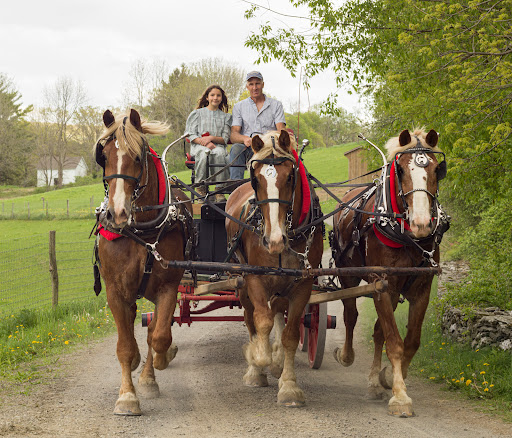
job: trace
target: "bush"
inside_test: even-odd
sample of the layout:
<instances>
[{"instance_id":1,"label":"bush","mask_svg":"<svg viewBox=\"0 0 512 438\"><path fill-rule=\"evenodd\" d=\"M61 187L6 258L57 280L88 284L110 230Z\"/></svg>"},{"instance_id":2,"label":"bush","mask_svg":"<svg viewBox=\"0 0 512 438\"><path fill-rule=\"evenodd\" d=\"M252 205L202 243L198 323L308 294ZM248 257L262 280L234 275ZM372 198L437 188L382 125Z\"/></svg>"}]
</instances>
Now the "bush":
<instances>
[{"instance_id":1,"label":"bush","mask_svg":"<svg viewBox=\"0 0 512 438\"><path fill-rule=\"evenodd\" d=\"M512 243L512 223L509 216L510 204L512 200L512 193L508 192L481 214L481 220L473 227L469 227L461 234L459 246L455 253L455 257L462 257L469 260L471 270L465 282L459 285L449 287L449 291L443 299L449 304L458 307L484 307L495 306L505 310L512 310L512 254L510 250Z\"/></svg>"}]
</instances>

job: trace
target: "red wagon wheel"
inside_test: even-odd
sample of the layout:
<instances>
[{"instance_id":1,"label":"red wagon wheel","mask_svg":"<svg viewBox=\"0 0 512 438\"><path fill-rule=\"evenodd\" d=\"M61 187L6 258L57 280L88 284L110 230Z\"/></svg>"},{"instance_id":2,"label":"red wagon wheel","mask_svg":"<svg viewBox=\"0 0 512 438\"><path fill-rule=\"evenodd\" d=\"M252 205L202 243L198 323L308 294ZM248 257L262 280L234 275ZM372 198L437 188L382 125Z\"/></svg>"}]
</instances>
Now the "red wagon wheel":
<instances>
[{"instance_id":1,"label":"red wagon wheel","mask_svg":"<svg viewBox=\"0 0 512 438\"><path fill-rule=\"evenodd\" d=\"M308 359L310 368L318 369L321 365L323 358L325 346L327 325L327 303L320 303L318 304L310 304L306 306L303 322L300 327L301 333L301 339L299 343L299 348L303 351L308 351ZM304 332L304 336L302 336L302 332Z\"/></svg>"}]
</instances>

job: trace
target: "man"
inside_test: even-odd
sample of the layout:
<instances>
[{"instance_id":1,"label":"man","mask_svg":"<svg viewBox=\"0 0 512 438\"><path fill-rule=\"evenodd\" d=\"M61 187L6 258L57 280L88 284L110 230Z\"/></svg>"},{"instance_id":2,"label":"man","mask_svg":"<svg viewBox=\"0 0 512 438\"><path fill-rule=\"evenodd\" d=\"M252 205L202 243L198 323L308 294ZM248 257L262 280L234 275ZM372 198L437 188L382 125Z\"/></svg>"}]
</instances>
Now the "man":
<instances>
[{"instance_id":1,"label":"man","mask_svg":"<svg viewBox=\"0 0 512 438\"><path fill-rule=\"evenodd\" d=\"M257 134L263 134L268 131L285 129L286 125L282 103L277 100L267 97L263 93L264 82L262 74L257 71L250 71L246 77L246 87L249 91L250 97L235 104L233 108L233 116L230 139L233 144L230 151L229 158L230 163L236 158L236 160L231 164L245 166L247 161L252 157L253 153L251 149L252 137ZM243 179L245 167L230 167L230 179Z\"/></svg>"}]
</instances>

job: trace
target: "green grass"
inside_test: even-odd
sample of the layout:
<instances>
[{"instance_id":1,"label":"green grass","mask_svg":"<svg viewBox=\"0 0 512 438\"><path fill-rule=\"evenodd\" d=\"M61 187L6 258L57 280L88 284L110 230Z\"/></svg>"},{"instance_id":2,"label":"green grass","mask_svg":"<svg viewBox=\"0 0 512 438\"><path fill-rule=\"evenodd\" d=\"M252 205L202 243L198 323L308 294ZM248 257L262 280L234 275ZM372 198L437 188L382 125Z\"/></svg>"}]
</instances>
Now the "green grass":
<instances>
[{"instance_id":1,"label":"green grass","mask_svg":"<svg viewBox=\"0 0 512 438\"><path fill-rule=\"evenodd\" d=\"M23 309L48 308L52 301L52 287L49 270L49 230L56 230L57 267L59 274L59 302L63 303L93 296L92 255L94 239L88 237L94 223L93 219L86 220L20 221L3 220L0 235L0 275L3 281L0 285L0 316L15 313Z\"/></svg>"},{"instance_id":2,"label":"green grass","mask_svg":"<svg viewBox=\"0 0 512 438\"><path fill-rule=\"evenodd\" d=\"M410 374L424 378L445 390L457 392L462 396L474 400L479 400L478 408L498 414L506 421L512 422L512 355L508 352L497 349L486 348L474 351L469 345L457 344L446 338L442 334L436 310L437 280L433 285L431 296L431 302L422 328L421 345L410 366ZM364 300L362 308L362 321L368 342L373 346L372 336L376 313L372 300ZM405 335L408 313L408 305L407 301L403 304L399 304L394 316L403 339ZM384 352L383 357L388 360Z\"/></svg>"},{"instance_id":3,"label":"green grass","mask_svg":"<svg viewBox=\"0 0 512 438\"><path fill-rule=\"evenodd\" d=\"M8 199L2 199L0 202L0 219L43 219L66 218L94 218L94 208L104 199L104 190L102 184L94 184L92 185L66 188Z\"/></svg>"}]
</instances>

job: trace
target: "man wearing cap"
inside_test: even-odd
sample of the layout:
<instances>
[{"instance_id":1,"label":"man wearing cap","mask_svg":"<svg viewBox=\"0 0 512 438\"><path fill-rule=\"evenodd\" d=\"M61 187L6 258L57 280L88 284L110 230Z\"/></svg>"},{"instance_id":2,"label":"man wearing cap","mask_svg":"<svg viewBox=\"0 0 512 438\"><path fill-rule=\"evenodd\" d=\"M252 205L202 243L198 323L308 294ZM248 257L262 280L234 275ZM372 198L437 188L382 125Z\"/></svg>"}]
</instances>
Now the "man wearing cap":
<instances>
[{"instance_id":1,"label":"man wearing cap","mask_svg":"<svg viewBox=\"0 0 512 438\"><path fill-rule=\"evenodd\" d=\"M263 134L268 131L285 129L286 125L282 103L277 100L267 97L263 93L264 82L262 74L257 71L250 71L246 77L246 87L249 91L250 97L235 104L232 111L233 115L230 140L233 144L230 151L229 160L231 162L236 158L232 164L245 167L230 167L230 179L243 179L246 162L253 154L251 147L252 137L257 134Z\"/></svg>"}]
</instances>

